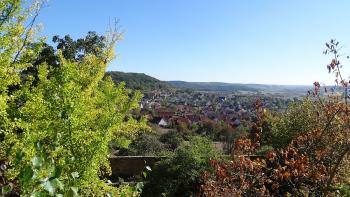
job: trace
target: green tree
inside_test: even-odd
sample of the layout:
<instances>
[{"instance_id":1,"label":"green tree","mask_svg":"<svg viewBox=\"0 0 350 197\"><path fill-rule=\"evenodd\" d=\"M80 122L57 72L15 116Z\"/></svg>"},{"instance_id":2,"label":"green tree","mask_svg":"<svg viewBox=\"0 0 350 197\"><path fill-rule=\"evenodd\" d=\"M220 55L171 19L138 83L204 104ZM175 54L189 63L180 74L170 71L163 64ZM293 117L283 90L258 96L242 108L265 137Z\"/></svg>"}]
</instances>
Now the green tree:
<instances>
[{"instance_id":1,"label":"green tree","mask_svg":"<svg viewBox=\"0 0 350 197\"><path fill-rule=\"evenodd\" d=\"M85 37L86 38L80 38L76 40L72 39L68 34L62 38L57 35L52 38L53 45L46 43L40 43L41 48L39 54L32 61L32 66L29 67L21 72L22 79L28 76L34 76L35 79L33 85L35 85L38 79L38 72L39 66L45 63L47 64L49 68L56 68L62 65L60 62L60 58L58 55L57 51L60 50L62 55L66 60L73 61L81 61L85 56L89 55L94 55L103 58L103 51L106 50L107 45L107 41L105 36L101 36L93 31L89 31ZM38 46L38 43L30 43L27 48L34 48Z\"/></svg>"},{"instance_id":2,"label":"green tree","mask_svg":"<svg viewBox=\"0 0 350 197\"><path fill-rule=\"evenodd\" d=\"M219 153L214 149L210 140L203 137L196 136L190 138L189 141L185 141L175 150L174 154L169 156L169 158L156 163L149 177L148 183L146 184L141 196L161 196L162 194L168 196L191 196L198 189L201 174L205 171L211 169L209 163L210 160L219 158Z\"/></svg>"},{"instance_id":3,"label":"green tree","mask_svg":"<svg viewBox=\"0 0 350 197\"><path fill-rule=\"evenodd\" d=\"M272 146L278 148L284 147L290 143L294 137L310 130L316 126L317 122L316 123L317 112L315 104L310 99L306 99L301 102L295 102L289 105L285 112L269 116L268 121L268 125L264 128L263 137L263 144Z\"/></svg>"},{"instance_id":4,"label":"green tree","mask_svg":"<svg viewBox=\"0 0 350 197\"><path fill-rule=\"evenodd\" d=\"M167 148L164 144L159 141L159 137L157 134L151 133L141 133L128 147L125 153L123 154L130 155L134 155L153 156L158 155L162 152L167 150Z\"/></svg>"},{"instance_id":5,"label":"green tree","mask_svg":"<svg viewBox=\"0 0 350 197\"><path fill-rule=\"evenodd\" d=\"M183 136L178 132L176 130L172 130L164 134L160 137L160 141L166 145L170 150L175 150L184 140Z\"/></svg>"},{"instance_id":6,"label":"green tree","mask_svg":"<svg viewBox=\"0 0 350 197\"><path fill-rule=\"evenodd\" d=\"M125 88L123 82L116 87L110 78L103 79L106 67L113 57L114 45L120 39L120 35L112 30L105 39L105 46L98 55L91 53L87 54L77 61L65 58L63 49L57 51L59 67L50 67L46 61L39 65L36 84L34 86L35 76L29 74L24 82L20 79L24 70L29 69L41 50L41 44L32 45L28 43L37 43L34 39L34 28L25 28L24 24L32 13L37 16L39 4L35 3L28 7L22 0L5 0L0 2L0 124L0 160L6 160L8 167L6 174L6 178L18 181L21 195L37 195L58 194L66 196L82 195L87 196L112 194L114 189L103 180L100 180L101 169L109 169L108 157L109 153L108 145L112 140L120 135L131 135L145 125L134 120L130 114L131 110L137 108L141 95L138 91L130 98L131 92ZM18 86L10 92L10 86ZM34 23L34 18L30 24Z\"/></svg>"}]
</instances>

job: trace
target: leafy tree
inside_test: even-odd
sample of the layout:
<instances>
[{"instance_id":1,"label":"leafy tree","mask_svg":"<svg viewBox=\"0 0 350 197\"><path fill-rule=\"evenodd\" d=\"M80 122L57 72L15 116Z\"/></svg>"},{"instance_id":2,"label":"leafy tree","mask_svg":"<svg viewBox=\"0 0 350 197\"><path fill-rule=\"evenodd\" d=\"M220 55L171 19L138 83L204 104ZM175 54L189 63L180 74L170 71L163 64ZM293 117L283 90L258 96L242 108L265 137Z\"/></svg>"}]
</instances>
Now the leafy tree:
<instances>
[{"instance_id":1,"label":"leafy tree","mask_svg":"<svg viewBox=\"0 0 350 197\"><path fill-rule=\"evenodd\" d=\"M1 46L0 55L0 142L2 143L5 138L5 132L13 132L16 128L12 118L8 116L10 107L9 101L14 98L9 92L9 87L15 86L21 83L21 78L18 72L26 69L29 67L28 60L34 60L40 49L38 44L38 48L28 48L27 43L34 40L33 34L35 33L35 29L33 26L39 7L38 3L31 6L27 5L23 5L21 1L5 0L0 2L0 48ZM17 185L13 185L4 175L8 163L3 156L5 150L0 143L0 151L1 175L0 174L1 181L0 185L1 191L0 195L5 195L2 193L7 192L11 195L15 195L17 191L10 191ZM29 14L33 14L35 16L30 22L28 28L24 24Z\"/></svg>"},{"instance_id":2,"label":"leafy tree","mask_svg":"<svg viewBox=\"0 0 350 197\"><path fill-rule=\"evenodd\" d=\"M248 132L247 131L248 129L240 125L239 127L233 129L233 128L226 124L223 124L220 130L220 141L221 139L224 143L227 154L232 154L235 142L235 141L243 136L247 135Z\"/></svg>"},{"instance_id":3,"label":"leafy tree","mask_svg":"<svg viewBox=\"0 0 350 197\"><path fill-rule=\"evenodd\" d=\"M164 144L159 141L159 137L155 134L151 133L141 133L141 134L137 136L124 152L120 153L123 155L134 155L153 156L158 155L162 152L167 150L167 148Z\"/></svg>"},{"instance_id":4,"label":"leafy tree","mask_svg":"<svg viewBox=\"0 0 350 197\"><path fill-rule=\"evenodd\" d=\"M277 119L276 125L271 135L281 136L282 143L277 144L278 149L267 151L265 155L256 158L240 154L229 163L213 161L211 163L216 173L208 172L203 175L202 195L209 196L225 196L229 195L244 196L251 196L257 194L263 196L335 196L338 191L343 195L348 195L350 185L346 182L349 162L348 155L350 151L350 126L348 98L348 83L341 75L342 66L339 60L339 43L332 39L326 46L325 54L331 54L333 58L328 66L329 72L334 72L337 89L342 92L327 91L328 87L324 87L326 95L321 94L321 86L319 82L314 82L314 90L310 92L311 101L306 100L301 106L293 106L283 114L281 119ZM257 150L270 149L261 145L264 117L266 117L264 110L259 110L257 115L258 123L253 125L251 138L241 139L236 143L236 152L255 154Z\"/></svg>"},{"instance_id":5,"label":"leafy tree","mask_svg":"<svg viewBox=\"0 0 350 197\"><path fill-rule=\"evenodd\" d=\"M64 58L64 59L77 62L82 60L85 56L90 55L94 55L100 58L103 58L103 51L107 49L107 41L105 36L101 36L93 31L89 31L85 38L74 40L68 35L67 35L62 38L57 35L52 38L53 45L49 45L48 43L40 43L41 47L39 54L37 55L35 59L31 60L32 65L25 70L23 70L21 74L22 78L24 78L29 75L30 76L34 76L34 86L38 79L38 72L39 66L45 63L49 68L56 68L61 66L60 59L57 52L59 50ZM35 42L28 44L28 48L35 48L40 44Z\"/></svg>"},{"instance_id":6,"label":"leafy tree","mask_svg":"<svg viewBox=\"0 0 350 197\"><path fill-rule=\"evenodd\" d=\"M6 161L7 167L4 175L10 180L16 180L19 184L20 194L37 196L48 195L74 196L79 195L88 196L113 194L114 189L98 177L102 169L109 169L108 157L109 153L108 144L117 136L123 134L128 135L144 126L133 119L130 113L132 109L137 108L141 94L137 92L130 98L130 91L125 88L123 82L116 87L110 78L103 80L106 67L113 57L114 43L120 39L120 34L111 31L105 39L105 48L99 48L99 54L87 53L83 56L77 56L75 60L65 58L65 47L55 53L59 66L53 68L46 60L37 66L38 71L37 80L34 75L29 74L24 81L20 80L23 72L32 66L41 50L41 44L32 45L28 43L35 43L34 36L34 28L25 28L27 17L31 15L37 16L37 3L27 7L24 1L17 0L5 0L0 2L0 111L0 160ZM9 91L10 86L18 87ZM34 23L35 17L30 23ZM7 184L2 188L8 188Z\"/></svg>"},{"instance_id":7,"label":"leafy tree","mask_svg":"<svg viewBox=\"0 0 350 197\"><path fill-rule=\"evenodd\" d=\"M98 57L104 57L103 52L106 48L108 46L106 43L106 38L107 37L98 35L97 33L93 31L89 31L86 37L75 40L74 40L68 35L64 36L64 38L61 38L57 35L52 38L52 40L57 46L56 45L57 50L61 50L63 55L65 59L74 60L80 60L86 56L86 55L90 54L94 55Z\"/></svg>"},{"instance_id":8,"label":"leafy tree","mask_svg":"<svg viewBox=\"0 0 350 197\"><path fill-rule=\"evenodd\" d=\"M168 196L189 196L195 192L198 188L201 174L206 170L210 169L208 161L219 157L219 155L212 145L210 140L197 136L189 139L189 141L185 141L176 149L174 154L169 156L169 158L158 162L152 170L152 172L149 177L148 183L146 184L141 196L159 196L163 195Z\"/></svg>"},{"instance_id":9,"label":"leafy tree","mask_svg":"<svg viewBox=\"0 0 350 197\"><path fill-rule=\"evenodd\" d=\"M201 125L200 123L198 130L196 131L199 135L200 134L207 136L212 139L216 139L214 138L217 136L217 132L215 128L215 122L211 120L206 120L208 121L204 121Z\"/></svg>"},{"instance_id":10,"label":"leafy tree","mask_svg":"<svg viewBox=\"0 0 350 197\"><path fill-rule=\"evenodd\" d=\"M180 120L176 126L177 131L183 133L189 132L190 131L188 127L188 123L181 121Z\"/></svg>"},{"instance_id":11,"label":"leafy tree","mask_svg":"<svg viewBox=\"0 0 350 197\"><path fill-rule=\"evenodd\" d=\"M184 140L183 136L178 132L174 130L172 130L164 134L160 137L160 141L166 145L172 150L175 150Z\"/></svg>"},{"instance_id":12,"label":"leafy tree","mask_svg":"<svg viewBox=\"0 0 350 197\"><path fill-rule=\"evenodd\" d=\"M263 136L263 144L272 146L276 148L286 147L295 137L310 130L316 126L317 124L315 116L317 115L317 111L315 108L315 103L308 98L307 98L301 102L297 102L293 103L287 108L285 112L273 115L269 115L267 121L269 126L264 128Z\"/></svg>"}]
</instances>

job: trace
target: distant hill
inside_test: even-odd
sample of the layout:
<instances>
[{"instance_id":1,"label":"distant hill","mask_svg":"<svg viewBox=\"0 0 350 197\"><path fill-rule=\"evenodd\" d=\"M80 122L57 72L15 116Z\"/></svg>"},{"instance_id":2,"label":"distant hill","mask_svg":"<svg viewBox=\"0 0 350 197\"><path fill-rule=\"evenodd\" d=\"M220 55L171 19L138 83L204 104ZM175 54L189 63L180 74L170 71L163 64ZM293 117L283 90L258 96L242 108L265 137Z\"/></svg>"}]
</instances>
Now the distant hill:
<instances>
[{"instance_id":1,"label":"distant hill","mask_svg":"<svg viewBox=\"0 0 350 197\"><path fill-rule=\"evenodd\" d=\"M146 92L154 90L167 90L176 88L179 89L183 89L203 91L211 91L234 92L249 92L270 93L274 94L279 93L287 95L305 95L308 90L312 89L312 86L286 85L276 85L254 84L225 83L219 82L196 82L174 81L162 81L155 78L147 75L143 73L128 73L117 71L110 71L106 73L106 76L111 76L114 82L118 83L123 81L126 82L126 86L131 89L140 90L143 92Z\"/></svg>"},{"instance_id":2,"label":"distant hill","mask_svg":"<svg viewBox=\"0 0 350 197\"><path fill-rule=\"evenodd\" d=\"M105 76L111 76L112 80L117 83L124 81L126 83L126 87L131 88L129 89L139 90L143 92L145 92L160 89L169 89L173 88L171 84L167 82L161 81L157 79L147 75L143 73L128 73L116 71L108 71L110 72L106 72Z\"/></svg>"},{"instance_id":3,"label":"distant hill","mask_svg":"<svg viewBox=\"0 0 350 197\"><path fill-rule=\"evenodd\" d=\"M170 81L168 82L177 88L184 89L189 89L207 91L224 91L233 92L242 91L255 92L268 93L297 94L305 95L306 94L308 90L312 89L312 86L292 85L276 85L254 84L245 84L233 83L211 82L195 82L175 81Z\"/></svg>"}]
</instances>

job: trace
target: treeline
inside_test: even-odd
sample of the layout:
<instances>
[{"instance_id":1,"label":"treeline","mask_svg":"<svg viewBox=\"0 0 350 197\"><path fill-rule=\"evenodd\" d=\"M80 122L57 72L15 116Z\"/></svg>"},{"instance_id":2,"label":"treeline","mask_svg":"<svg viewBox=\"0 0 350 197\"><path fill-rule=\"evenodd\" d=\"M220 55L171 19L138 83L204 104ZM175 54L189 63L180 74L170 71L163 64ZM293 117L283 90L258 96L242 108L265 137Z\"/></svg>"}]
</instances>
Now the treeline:
<instances>
[{"instance_id":1,"label":"treeline","mask_svg":"<svg viewBox=\"0 0 350 197\"><path fill-rule=\"evenodd\" d=\"M142 73L128 73L116 71L108 71L110 72L106 72L106 76L110 76L115 83L125 82L126 87L135 90L139 90L143 92L148 92L154 90L168 90L173 88L174 87L170 84L166 82L158 80L159 79L154 78Z\"/></svg>"},{"instance_id":2,"label":"treeline","mask_svg":"<svg viewBox=\"0 0 350 197\"><path fill-rule=\"evenodd\" d=\"M305 92L313 88L311 86L295 85L277 85L255 84L244 84L234 83L212 82L196 82L174 81L169 81L168 83L179 89L184 89L204 91L210 91L233 92L240 92L238 91L248 92L272 93L290 94L295 96L300 95L305 95Z\"/></svg>"}]
</instances>

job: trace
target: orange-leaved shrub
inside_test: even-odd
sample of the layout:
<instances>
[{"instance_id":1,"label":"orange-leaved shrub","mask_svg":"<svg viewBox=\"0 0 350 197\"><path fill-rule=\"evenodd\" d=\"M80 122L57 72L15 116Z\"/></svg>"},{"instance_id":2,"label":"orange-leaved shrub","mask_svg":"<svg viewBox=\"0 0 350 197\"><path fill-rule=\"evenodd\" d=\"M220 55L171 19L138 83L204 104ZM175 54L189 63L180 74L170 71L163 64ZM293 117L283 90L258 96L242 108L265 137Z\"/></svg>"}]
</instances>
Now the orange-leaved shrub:
<instances>
[{"instance_id":1,"label":"orange-leaved shrub","mask_svg":"<svg viewBox=\"0 0 350 197\"><path fill-rule=\"evenodd\" d=\"M285 136L291 137L284 146L273 146L277 148L261 156L254 155L263 143L262 137L264 133L265 111L261 108L261 104L257 103L257 121L253 126L249 137L237 140L231 162L219 162L212 159L211 164L214 168L214 172L207 172L202 175L201 196L283 196L287 195L298 196L332 196L340 193L344 195L348 194L345 188L349 188L346 181L349 177L345 177L348 163L347 156L350 151L350 121L347 89L349 84L341 75L342 66L339 60L339 43L332 39L326 46L325 54L333 55L331 62L327 67L329 71L335 74L335 87L323 86L318 82L314 82L314 89L309 92L308 98L311 103L308 110L300 109L299 115L306 112L311 121L305 121L300 126L292 129L287 127L296 125L290 124L283 124L277 130L289 130L293 133L284 133ZM281 116L283 118L292 118L299 113L290 113L294 116L289 115Z\"/></svg>"}]
</instances>

